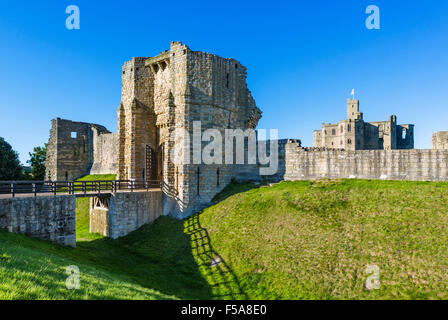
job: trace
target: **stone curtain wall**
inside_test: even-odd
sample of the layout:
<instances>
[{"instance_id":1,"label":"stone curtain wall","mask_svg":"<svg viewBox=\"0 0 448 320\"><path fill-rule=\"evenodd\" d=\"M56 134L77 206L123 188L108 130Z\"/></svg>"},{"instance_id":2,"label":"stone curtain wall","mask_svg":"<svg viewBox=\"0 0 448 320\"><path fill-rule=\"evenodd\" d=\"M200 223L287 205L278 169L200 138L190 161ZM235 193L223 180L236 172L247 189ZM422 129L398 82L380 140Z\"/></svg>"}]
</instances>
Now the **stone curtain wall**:
<instances>
[{"instance_id":1,"label":"stone curtain wall","mask_svg":"<svg viewBox=\"0 0 448 320\"><path fill-rule=\"evenodd\" d=\"M58 244L76 247L75 216L75 196L71 195L61 195L59 196L37 197L5 198L0 200L0 228L5 229L10 232L26 234L25 235L51 241Z\"/></svg>"},{"instance_id":2,"label":"stone curtain wall","mask_svg":"<svg viewBox=\"0 0 448 320\"><path fill-rule=\"evenodd\" d=\"M279 182L284 180L286 164L285 161L285 146L289 143L293 142L299 145L301 144L300 140L296 139L281 139L277 140L278 148L278 170L274 175L270 175L260 176L260 166L258 163L258 154L257 157L257 165L243 165L239 166L237 175L236 180L240 182L254 181L257 182L263 181L272 183ZM270 152L270 140L266 140L266 152L269 156ZM247 147L245 151L247 155ZM258 145L257 148L258 151Z\"/></svg>"},{"instance_id":3,"label":"stone curtain wall","mask_svg":"<svg viewBox=\"0 0 448 320\"><path fill-rule=\"evenodd\" d=\"M95 232L114 239L124 236L146 224L151 223L162 215L162 191L151 191L149 192L127 192L115 193L110 196L108 208L94 207L95 199L91 198L90 205L90 231Z\"/></svg>"},{"instance_id":4,"label":"stone curtain wall","mask_svg":"<svg viewBox=\"0 0 448 320\"><path fill-rule=\"evenodd\" d=\"M373 179L400 180L431 181L448 181L448 150L421 150L417 149L409 150L369 150L347 151L336 150L330 151L307 151L296 144L292 143L288 143L285 148L285 163L286 167L285 174L285 180L305 180L323 178L329 178L333 179L344 178Z\"/></svg>"},{"instance_id":5,"label":"stone curtain wall","mask_svg":"<svg viewBox=\"0 0 448 320\"><path fill-rule=\"evenodd\" d=\"M97 133L96 128L93 128L93 153L94 155L93 164L90 170L90 174L116 174L117 172L118 147L117 134L113 133Z\"/></svg>"}]
</instances>

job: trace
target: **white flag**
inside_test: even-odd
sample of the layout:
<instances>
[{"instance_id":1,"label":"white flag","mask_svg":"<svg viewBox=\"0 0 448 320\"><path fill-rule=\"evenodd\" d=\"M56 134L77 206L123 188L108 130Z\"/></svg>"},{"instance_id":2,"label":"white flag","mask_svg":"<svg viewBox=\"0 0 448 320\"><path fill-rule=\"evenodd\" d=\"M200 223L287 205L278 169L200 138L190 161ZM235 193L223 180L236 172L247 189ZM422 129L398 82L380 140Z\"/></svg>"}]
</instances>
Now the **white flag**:
<instances>
[{"instance_id":1,"label":"white flag","mask_svg":"<svg viewBox=\"0 0 448 320\"><path fill-rule=\"evenodd\" d=\"M355 92L355 89L353 88L350 94L354 96Z\"/></svg>"}]
</instances>

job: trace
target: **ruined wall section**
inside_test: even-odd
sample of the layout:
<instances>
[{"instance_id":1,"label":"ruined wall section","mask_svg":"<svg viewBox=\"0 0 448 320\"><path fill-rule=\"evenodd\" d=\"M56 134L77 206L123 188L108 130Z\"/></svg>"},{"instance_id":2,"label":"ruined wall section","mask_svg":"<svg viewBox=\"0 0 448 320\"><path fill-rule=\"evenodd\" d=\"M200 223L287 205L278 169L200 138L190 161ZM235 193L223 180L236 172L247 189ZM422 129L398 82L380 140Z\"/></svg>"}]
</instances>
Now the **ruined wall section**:
<instances>
[{"instance_id":1,"label":"ruined wall section","mask_svg":"<svg viewBox=\"0 0 448 320\"><path fill-rule=\"evenodd\" d=\"M155 120L151 113L153 109L152 100L152 87L153 83L151 70L145 67L145 57L137 57L125 63L122 68L122 96L120 105L117 110L118 116L118 139L119 143L118 156L118 179L141 179L143 169L140 160L142 153L142 144L151 139L148 128L153 127Z\"/></svg>"},{"instance_id":2,"label":"ruined wall section","mask_svg":"<svg viewBox=\"0 0 448 320\"><path fill-rule=\"evenodd\" d=\"M117 133L99 133L96 128L92 128L93 134L93 164L90 170L90 174L116 174L117 170L118 148Z\"/></svg>"},{"instance_id":3,"label":"ruined wall section","mask_svg":"<svg viewBox=\"0 0 448 320\"><path fill-rule=\"evenodd\" d=\"M444 150L448 150L448 131L438 131L440 132L433 133L431 143L431 149Z\"/></svg>"},{"instance_id":4,"label":"ruined wall section","mask_svg":"<svg viewBox=\"0 0 448 320\"><path fill-rule=\"evenodd\" d=\"M414 125L410 124L405 124L407 125L397 125L396 128L396 133L397 145L398 149L413 149L414 147Z\"/></svg>"},{"instance_id":5,"label":"ruined wall section","mask_svg":"<svg viewBox=\"0 0 448 320\"><path fill-rule=\"evenodd\" d=\"M57 158L58 152L57 154L58 138L58 119L51 119L51 126L49 140L47 146L45 165L46 170L45 175L45 180L57 180L57 174L58 170L57 163Z\"/></svg>"},{"instance_id":6,"label":"ruined wall section","mask_svg":"<svg viewBox=\"0 0 448 320\"><path fill-rule=\"evenodd\" d=\"M89 173L92 166L94 157L93 152L93 128L99 133L110 133L105 127L95 124L81 122L77 122L58 118L52 120L52 126L49 139L47 157L49 165L46 169L46 180L60 180L58 181L72 180Z\"/></svg>"}]
</instances>

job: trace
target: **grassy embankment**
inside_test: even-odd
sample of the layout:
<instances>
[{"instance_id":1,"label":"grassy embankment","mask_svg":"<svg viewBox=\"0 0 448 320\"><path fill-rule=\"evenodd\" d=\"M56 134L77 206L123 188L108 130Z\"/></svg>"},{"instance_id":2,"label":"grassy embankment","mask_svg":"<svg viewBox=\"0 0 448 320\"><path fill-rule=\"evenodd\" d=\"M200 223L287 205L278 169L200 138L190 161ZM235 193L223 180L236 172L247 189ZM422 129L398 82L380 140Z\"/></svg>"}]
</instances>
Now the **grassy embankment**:
<instances>
[{"instance_id":1,"label":"grassy embankment","mask_svg":"<svg viewBox=\"0 0 448 320\"><path fill-rule=\"evenodd\" d=\"M256 187L250 184L233 184L217 196L215 205L183 221L163 217L117 241L88 235L88 208L78 203L77 222L77 236L91 241L78 241L77 248L64 248L46 242L0 231L0 299L16 298L137 299L163 298L200 299L223 298L282 299L448 299L447 277L448 263L448 183L350 180L337 181L299 182L285 182L269 187ZM81 271L81 290L70 290L65 289L65 268L69 265L78 265ZM365 290L365 283L369 275L366 270L370 264L379 267L380 290Z\"/></svg>"}]
</instances>

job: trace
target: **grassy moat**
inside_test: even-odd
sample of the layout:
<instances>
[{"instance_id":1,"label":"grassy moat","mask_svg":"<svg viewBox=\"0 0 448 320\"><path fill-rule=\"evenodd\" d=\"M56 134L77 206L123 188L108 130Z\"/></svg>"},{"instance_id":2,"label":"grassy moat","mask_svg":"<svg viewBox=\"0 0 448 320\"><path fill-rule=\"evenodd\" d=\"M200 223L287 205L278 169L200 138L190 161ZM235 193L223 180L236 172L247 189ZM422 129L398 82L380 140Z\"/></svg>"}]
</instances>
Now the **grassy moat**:
<instances>
[{"instance_id":1,"label":"grassy moat","mask_svg":"<svg viewBox=\"0 0 448 320\"><path fill-rule=\"evenodd\" d=\"M249 184L232 184L216 197L216 204L183 221L163 217L123 238L112 240L89 234L88 200L77 200L77 248L68 248L0 230L0 299L448 299L447 277L448 265L448 183L388 181L342 180L337 181L318 181L284 182L271 186L256 186ZM67 290L65 269L71 265L79 266L80 274L80 290ZM365 290L366 279L371 275L365 271L369 265L378 266L380 289Z\"/></svg>"}]
</instances>

